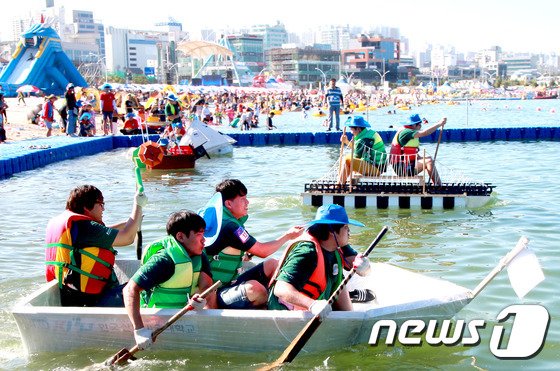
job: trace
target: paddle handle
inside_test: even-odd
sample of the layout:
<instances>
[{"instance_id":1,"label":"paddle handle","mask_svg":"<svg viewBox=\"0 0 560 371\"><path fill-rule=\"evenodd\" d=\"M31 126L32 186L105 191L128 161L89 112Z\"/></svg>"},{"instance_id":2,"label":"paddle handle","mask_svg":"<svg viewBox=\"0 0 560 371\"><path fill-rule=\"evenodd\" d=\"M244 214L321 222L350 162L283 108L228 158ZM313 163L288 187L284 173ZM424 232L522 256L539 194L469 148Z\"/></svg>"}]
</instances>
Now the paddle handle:
<instances>
[{"instance_id":1,"label":"paddle handle","mask_svg":"<svg viewBox=\"0 0 560 371\"><path fill-rule=\"evenodd\" d=\"M142 178L141 171L140 167L136 163L135 171L137 186L137 190L139 193L143 193L144 191L144 187ZM136 161L140 161L138 158Z\"/></svg>"},{"instance_id":2,"label":"paddle handle","mask_svg":"<svg viewBox=\"0 0 560 371\"><path fill-rule=\"evenodd\" d=\"M194 309L190 304L188 304L174 315L161 327L155 330L152 335L152 340L155 341L158 336L175 322L186 313ZM217 289L221 286L221 281L219 280L212 285L200 294L200 297L205 298L212 292Z\"/></svg>"},{"instance_id":3,"label":"paddle handle","mask_svg":"<svg viewBox=\"0 0 560 371\"><path fill-rule=\"evenodd\" d=\"M155 341L158 336L169 327L177 321L181 317L186 313L194 309L190 304L188 304L174 315L162 326L153 331L152 336L152 341ZM129 351L125 353L122 357L114 359L111 364L117 363L118 364L126 361L130 359L133 355L139 351L138 345L134 345ZM199 295L204 298L212 292L221 286L221 281L219 280Z\"/></svg>"}]
</instances>

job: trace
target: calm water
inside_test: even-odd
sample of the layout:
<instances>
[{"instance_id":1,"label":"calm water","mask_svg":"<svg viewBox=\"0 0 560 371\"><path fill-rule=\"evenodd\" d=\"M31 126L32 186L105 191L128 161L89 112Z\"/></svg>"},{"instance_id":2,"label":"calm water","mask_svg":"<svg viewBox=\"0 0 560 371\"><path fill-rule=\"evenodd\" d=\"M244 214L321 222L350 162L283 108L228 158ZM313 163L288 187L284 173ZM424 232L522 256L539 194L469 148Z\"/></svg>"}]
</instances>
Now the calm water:
<instances>
[{"instance_id":1,"label":"calm water","mask_svg":"<svg viewBox=\"0 0 560 371\"><path fill-rule=\"evenodd\" d=\"M426 104L419 107L411 107L411 110L405 110L395 109L394 106L382 108L367 112L356 112L356 115L363 115L376 130L389 130L391 126L396 128L398 124L408 120L408 116L412 113L417 113L434 123L444 116L448 118L446 128L485 128L508 127L547 126L557 126L560 122L560 100L554 99L552 100L487 100L471 101L467 102L463 101L456 105L438 104ZM310 109L308 119L303 119L303 114L299 112L287 113L275 116L272 120L279 131L315 131L324 130L322 124L326 117L315 117L310 114L315 111ZM256 130L267 132L265 116L261 116L261 128ZM228 132L238 132L240 128L229 128L225 126L219 129ZM388 110L395 110L396 114L387 114ZM341 115L341 121L345 120L348 115Z\"/></svg>"},{"instance_id":2,"label":"calm water","mask_svg":"<svg viewBox=\"0 0 560 371\"><path fill-rule=\"evenodd\" d=\"M546 280L522 300L517 299L503 271L480 295L457 315L458 319L484 319L490 322L480 344L474 347L423 347L383 346L373 348L366 344L321 354L300 355L289 369L520 369L557 369L560 356L560 341L558 285L560 273L557 184L560 180L555 153L560 152L560 143L553 142L491 143L454 143L441 145L438 160L475 178L498 185L490 205L480 209L443 211L351 210L350 217L363 221L367 227L352 229L351 244L360 249L368 245L383 225L389 225L390 231L372 255L374 261L384 261L473 288L515 244L521 235L528 236L545 272ZM123 149L56 164L0 181L0 237L3 247L0 251L0 367L6 369L78 369L104 360L117 349L73 352L26 357L10 310L15 302L43 283L44 253L42 244L47 220L63 209L69 190L80 184L93 183L104 192L106 203L105 221L109 223L121 221L130 213L135 184L132 165ZM168 214L180 208L199 209L212 194L214 185L225 177L238 177L249 187L250 217L247 226L254 236L263 241L277 237L291 226L313 219L315 208L302 206L300 194L304 183L325 173L338 156L338 146L296 147L235 148L233 156L198 161L196 170L176 172L145 172L144 177L145 188L150 201L145 211L143 229L145 242L163 237ZM498 313L507 306L521 303L540 303L549 310L552 319L545 346L541 353L531 360L502 361L494 357L488 348L491 328ZM131 369L248 369L276 358L278 354L228 354L201 350L182 353L145 351ZM533 102L490 102L499 106L525 104L521 110L496 109L507 122L547 126L556 125L556 115L546 111L547 120L535 121ZM459 106L422 106L422 113L429 118L447 115L463 125L458 116L449 114ZM277 125L297 125L295 115L278 117ZM119 257L132 258L136 255L133 247L122 248ZM434 151L434 145L425 145L429 153ZM309 122L320 127L319 118Z\"/></svg>"}]
</instances>

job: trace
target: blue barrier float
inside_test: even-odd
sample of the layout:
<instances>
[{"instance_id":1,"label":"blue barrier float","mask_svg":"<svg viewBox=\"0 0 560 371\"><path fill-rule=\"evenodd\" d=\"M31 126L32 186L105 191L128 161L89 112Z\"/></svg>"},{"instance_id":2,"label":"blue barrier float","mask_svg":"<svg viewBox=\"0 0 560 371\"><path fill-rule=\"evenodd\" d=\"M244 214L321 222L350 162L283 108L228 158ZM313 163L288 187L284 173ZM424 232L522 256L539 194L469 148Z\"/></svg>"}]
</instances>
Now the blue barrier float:
<instances>
[{"instance_id":1,"label":"blue barrier float","mask_svg":"<svg viewBox=\"0 0 560 371\"><path fill-rule=\"evenodd\" d=\"M556 140L560 140L560 130L557 129L559 128L551 128L550 131L550 138Z\"/></svg>"},{"instance_id":2,"label":"blue barrier float","mask_svg":"<svg viewBox=\"0 0 560 371\"><path fill-rule=\"evenodd\" d=\"M298 144L299 138L299 136L296 136L296 133L285 133L284 136L284 145L294 145Z\"/></svg>"},{"instance_id":3,"label":"blue barrier float","mask_svg":"<svg viewBox=\"0 0 560 371\"><path fill-rule=\"evenodd\" d=\"M26 170L33 170L34 168L32 159L32 155L29 153L23 156L23 157L25 161L26 166Z\"/></svg>"},{"instance_id":4,"label":"blue barrier float","mask_svg":"<svg viewBox=\"0 0 560 371\"><path fill-rule=\"evenodd\" d=\"M281 140L280 133L269 133L271 134L267 134L268 138L268 145L277 145L281 144Z\"/></svg>"},{"instance_id":5,"label":"blue barrier float","mask_svg":"<svg viewBox=\"0 0 560 371\"><path fill-rule=\"evenodd\" d=\"M0 146L0 178L5 178L22 171L30 170L50 164L81 156L94 154L120 148L133 147L141 144L143 138L139 135L134 136L114 136L87 138L81 138L77 142L66 137L53 137L46 140L44 138L35 140L36 145L29 146L28 142L18 146ZM518 128L488 128L444 129L443 134L443 140L448 142L516 140L547 140L560 141L560 129L556 127L520 127ZM272 133L233 133L228 135L237 141L237 146L295 145L307 145L322 144L339 145L341 132L326 132L322 131L314 133L307 132L287 133L276 132ZM385 143L389 146L396 131L378 131ZM436 141L439 136L439 130L424 138L428 140ZM157 141L159 135L151 135L150 140ZM350 140L352 135L347 133Z\"/></svg>"},{"instance_id":6,"label":"blue barrier float","mask_svg":"<svg viewBox=\"0 0 560 371\"><path fill-rule=\"evenodd\" d=\"M6 177L7 175L6 176L5 160L0 160L0 179L2 179Z\"/></svg>"},{"instance_id":7,"label":"blue barrier float","mask_svg":"<svg viewBox=\"0 0 560 371\"><path fill-rule=\"evenodd\" d=\"M461 134L463 138L464 141L479 141L480 139L480 134L478 130L474 130L460 129L462 130Z\"/></svg>"},{"instance_id":8,"label":"blue barrier float","mask_svg":"<svg viewBox=\"0 0 560 371\"><path fill-rule=\"evenodd\" d=\"M299 143L301 145L310 145L314 144L314 135L311 133L301 133Z\"/></svg>"},{"instance_id":9,"label":"blue barrier float","mask_svg":"<svg viewBox=\"0 0 560 371\"><path fill-rule=\"evenodd\" d=\"M19 157L14 157L11 159L12 167L12 171L15 175L15 173L19 173L21 170L20 162Z\"/></svg>"},{"instance_id":10,"label":"blue barrier float","mask_svg":"<svg viewBox=\"0 0 560 371\"><path fill-rule=\"evenodd\" d=\"M528 140L535 140L539 139L540 132L539 128L533 128L532 130L528 129L524 130L522 130L522 135L523 139Z\"/></svg>"},{"instance_id":11,"label":"blue barrier float","mask_svg":"<svg viewBox=\"0 0 560 371\"><path fill-rule=\"evenodd\" d=\"M255 146L264 146L268 143L266 143L266 138L267 134L262 133L259 133L255 134L250 134L253 135L253 143L251 143Z\"/></svg>"}]
</instances>

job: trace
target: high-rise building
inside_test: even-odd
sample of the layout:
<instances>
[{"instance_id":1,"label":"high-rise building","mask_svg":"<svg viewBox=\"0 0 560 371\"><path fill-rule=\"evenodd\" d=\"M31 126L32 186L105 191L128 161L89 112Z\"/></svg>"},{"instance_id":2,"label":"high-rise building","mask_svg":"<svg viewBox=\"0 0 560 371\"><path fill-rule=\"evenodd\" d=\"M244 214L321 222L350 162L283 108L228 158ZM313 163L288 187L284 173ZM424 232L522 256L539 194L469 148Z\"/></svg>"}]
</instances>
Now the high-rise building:
<instances>
[{"instance_id":1,"label":"high-rise building","mask_svg":"<svg viewBox=\"0 0 560 371\"><path fill-rule=\"evenodd\" d=\"M261 36L263 40L263 47L264 51L266 51L275 48L281 48L284 43L285 45L288 41L288 34L283 24L277 21L276 25L271 26L269 25L254 25L250 27L249 33L255 35Z\"/></svg>"},{"instance_id":2,"label":"high-rise building","mask_svg":"<svg viewBox=\"0 0 560 371\"><path fill-rule=\"evenodd\" d=\"M396 81L397 77L397 68L400 61L400 41L396 39L379 36L370 36L362 34L357 39L359 47L341 51L342 71L348 74L354 74L354 77L362 80L366 82L377 81Z\"/></svg>"},{"instance_id":3,"label":"high-rise building","mask_svg":"<svg viewBox=\"0 0 560 371\"><path fill-rule=\"evenodd\" d=\"M317 43L330 45L332 50L338 50L338 51L349 48L350 37L349 26L322 26L319 30Z\"/></svg>"}]
</instances>

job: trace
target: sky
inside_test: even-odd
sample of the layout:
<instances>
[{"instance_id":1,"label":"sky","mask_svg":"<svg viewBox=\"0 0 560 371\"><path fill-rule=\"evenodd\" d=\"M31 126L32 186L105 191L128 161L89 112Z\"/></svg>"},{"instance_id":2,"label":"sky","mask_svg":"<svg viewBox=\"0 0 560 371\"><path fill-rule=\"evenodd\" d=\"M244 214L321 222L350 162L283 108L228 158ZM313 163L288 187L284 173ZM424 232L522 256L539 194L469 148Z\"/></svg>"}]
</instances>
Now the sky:
<instances>
[{"instance_id":1,"label":"sky","mask_svg":"<svg viewBox=\"0 0 560 371\"><path fill-rule=\"evenodd\" d=\"M135 29L151 29L156 22L166 21L170 16L183 23L183 27L195 36L200 29L248 27L253 24L274 24L278 21L284 24L289 32L299 32L317 28L322 25L345 25L358 26L366 30L379 26L398 27L402 36L409 38L412 49L419 50L428 43L455 46L458 51L476 51L496 45L501 46L503 51L537 53L560 52L560 40L557 36L557 19L560 13L560 0L468 0L464 1L442 0L368 0L348 2L341 1L291 0L237 0L184 1L166 0L94 0L89 2L66 0L55 0L55 5L63 5L69 11L76 8L94 11L94 18L110 26ZM44 7L45 0L17 0L18 7L4 7L0 16L0 35L7 35L10 30L10 19L15 16L28 14L28 9L40 9Z\"/></svg>"}]
</instances>

